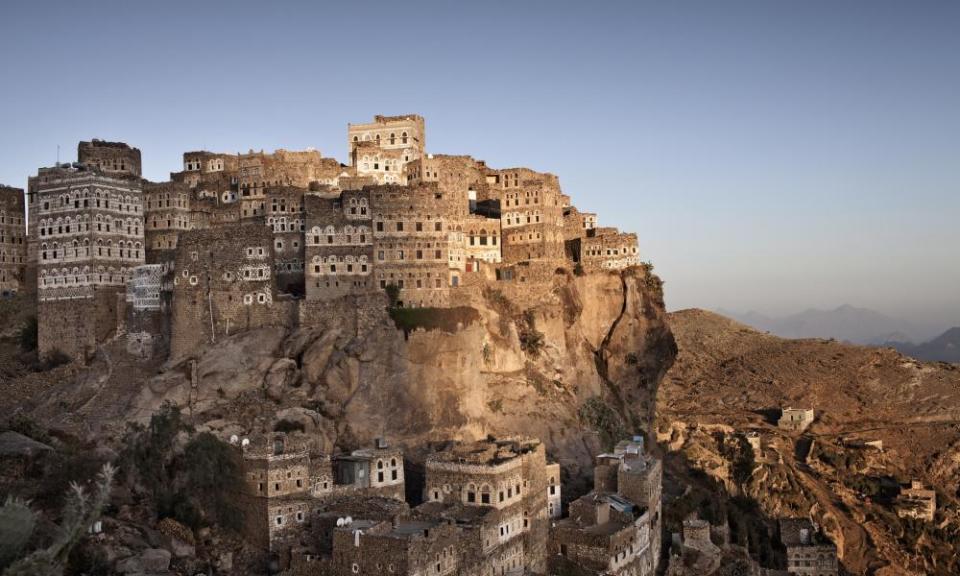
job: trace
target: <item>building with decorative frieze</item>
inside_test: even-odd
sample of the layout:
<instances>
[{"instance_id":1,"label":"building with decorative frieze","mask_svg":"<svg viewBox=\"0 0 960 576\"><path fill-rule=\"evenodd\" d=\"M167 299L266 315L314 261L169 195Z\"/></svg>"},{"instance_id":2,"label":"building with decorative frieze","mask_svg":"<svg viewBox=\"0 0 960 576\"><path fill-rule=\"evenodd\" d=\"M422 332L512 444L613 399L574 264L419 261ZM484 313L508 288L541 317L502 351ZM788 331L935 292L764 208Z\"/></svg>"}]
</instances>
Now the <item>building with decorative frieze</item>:
<instances>
[{"instance_id":1,"label":"building with decorative frieze","mask_svg":"<svg viewBox=\"0 0 960 576\"><path fill-rule=\"evenodd\" d=\"M122 303L127 283L132 277L132 270L145 262L142 190L142 182L135 175L141 167L131 161L107 172L93 165L77 164L43 168L29 180L28 193L31 251L37 275L38 312L38 346L41 357L57 350L72 358L83 359L93 354L98 344L113 334L123 323Z\"/></svg>"}]
</instances>

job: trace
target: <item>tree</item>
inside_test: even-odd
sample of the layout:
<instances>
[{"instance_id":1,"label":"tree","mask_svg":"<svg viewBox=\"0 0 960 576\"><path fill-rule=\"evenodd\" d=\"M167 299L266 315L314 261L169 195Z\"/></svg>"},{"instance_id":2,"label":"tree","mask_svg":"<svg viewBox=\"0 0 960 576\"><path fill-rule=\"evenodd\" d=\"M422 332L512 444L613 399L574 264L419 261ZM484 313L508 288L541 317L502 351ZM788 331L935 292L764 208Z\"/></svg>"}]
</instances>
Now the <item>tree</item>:
<instances>
[{"instance_id":1,"label":"tree","mask_svg":"<svg viewBox=\"0 0 960 576\"><path fill-rule=\"evenodd\" d=\"M400 289L398 285L392 283L385 286L385 291L388 298L388 305L391 309L397 307L399 300L400 293Z\"/></svg>"},{"instance_id":2,"label":"tree","mask_svg":"<svg viewBox=\"0 0 960 576\"><path fill-rule=\"evenodd\" d=\"M209 518L228 528L239 531L242 524L242 513L233 496L243 488L240 467L229 446L207 431L196 436L187 444L183 455L181 480L183 484L183 491L191 495L191 499L199 504Z\"/></svg>"},{"instance_id":3,"label":"tree","mask_svg":"<svg viewBox=\"0 0 960 576\"><path fill-rule=\"evenodd\" d=\"M38 320L36 316L30 316L25 321L19 332L19 342L21 349L27 352L36 350L38 346Z\"/></svg>"}]
</instances>

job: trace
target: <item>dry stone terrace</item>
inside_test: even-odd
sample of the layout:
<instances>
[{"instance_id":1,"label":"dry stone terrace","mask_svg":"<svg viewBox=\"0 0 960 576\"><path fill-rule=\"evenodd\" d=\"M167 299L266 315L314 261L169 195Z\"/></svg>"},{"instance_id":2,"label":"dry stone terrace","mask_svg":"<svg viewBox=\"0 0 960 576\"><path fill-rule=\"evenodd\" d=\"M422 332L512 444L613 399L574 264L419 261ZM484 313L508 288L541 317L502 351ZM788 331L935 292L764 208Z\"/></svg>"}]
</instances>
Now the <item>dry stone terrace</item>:
<instances>
[{"instance_id":1,"label":"dry stone terrace","mask_svg":"<svg viewBox=\"0 0 960 576\"><path fill-rule=\"evenodd\" d=\"M138 356L176 359L238 331L269 326L293 328L314 322L313 302L356 307L376 301L367 298L396 287L396 307L448 308L463 305L485 288L500 290L523 309L539 290L548 287L556 269L597 274L640 264L636 235L598 226L596 214L578 212L554 175L520 167L497 170L469 156L426 153L424 118L413 114L375 117L372 122L348 125L349 165L324 156L317 150L228 153L193 151L183 154L183 169L162 183L142 179L141 151L124 143L95 140L78 144L78 162L40 169L29 181L26 206L18 189L0 188L0 280L3 293L27 292L38 300L39 350L44 357L58 351L78 360L88 360L105 341L124 334L135 340L130 347ZM126 310L142 289L136 269L144 265L161 265L159 309L149 323ZM29 237L22 234L27 206L30 214Z\"/></svg>"}]
</instances>

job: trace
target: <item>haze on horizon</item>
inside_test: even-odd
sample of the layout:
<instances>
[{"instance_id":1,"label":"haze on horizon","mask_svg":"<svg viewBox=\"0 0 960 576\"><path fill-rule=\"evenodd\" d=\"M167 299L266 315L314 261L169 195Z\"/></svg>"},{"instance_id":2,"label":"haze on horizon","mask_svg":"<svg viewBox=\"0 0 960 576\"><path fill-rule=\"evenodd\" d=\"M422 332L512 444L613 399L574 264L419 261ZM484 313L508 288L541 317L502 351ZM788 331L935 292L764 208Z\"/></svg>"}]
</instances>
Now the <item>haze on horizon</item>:
<instances>
[{"instance_id":1,"label":"haze on horizon","mask_svg":"<svg viewBox=\"0 0 960 576\"><path fill-rule=\"evenodd\" d=\"M472 155L498 167L522 165L555 173L581 209L598 212L602 223L638 232L642 252L666 281L667 306L753 311L774 315L853 304L926 325L960 325L960 157L956 134L960 133L960 3L938 0L917 4L889 1L773 3L760 0L727 2L483 3L467 9L443 2L318 4L310 2L256 3L242 2L14 2L0 6L0 182L25 188L27 175L57 160L74 160L77 141L95 138L124 141L142 149L145 176L156 181L181 168L181 153L202 148L218 151L312 147L346 162L346 123L366 121L375 114L419 113L427 119L427 151Z\"/></svg>"}]
</instances>

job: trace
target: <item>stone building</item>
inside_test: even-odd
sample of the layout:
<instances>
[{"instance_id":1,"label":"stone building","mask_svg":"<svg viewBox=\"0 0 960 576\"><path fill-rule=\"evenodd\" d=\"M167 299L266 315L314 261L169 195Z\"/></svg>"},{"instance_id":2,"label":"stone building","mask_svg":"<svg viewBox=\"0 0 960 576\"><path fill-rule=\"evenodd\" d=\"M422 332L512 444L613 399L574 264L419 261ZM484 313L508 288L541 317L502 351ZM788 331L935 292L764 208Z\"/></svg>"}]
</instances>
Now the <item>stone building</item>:
<instances>
[{"instance_id":1,"label":"stone building","mask_svg":"<svg viewBox=\"0 0 960 576\"><path fill-rule=\"evenodd\" d=\"M55 342L74 358L83 358L118 330L126 330L131 353L145 358L161 352L180 358L237 331L266 326L307 326L328 321L333 310L353 309L358 323L370 306L382 307L387 288L396 287L397 307L447 307L468 305L490 287L526 306L549 291L558 269L601 274L639 263L636 236L597 226L597 215L578 211L562 191L557 176L524 168L494 169L467 155L425 154L424 120L417 115L375 116L373 123L348 126L351 165L344 165L313 150L227 154L205 151L184 152L182 169L158 184L141 179L140 151L123 144L95 140L78 144L79 163L43 169L29 182L30 234L26 242L26 283L31 290L36 279L42 302L65 302L83 296L90 307L63 306L67 321L41 326L41 350L47 354ZM122 309L142 296L124 294L132 269L144 264L161 266L160 310L126 312ZM15 274L4 260L5 239L13 236L6 227L0 238L0 281ZM74 200L57 195L75 181L81 195ZM82 192L116 195L110 205ZM40 318L59 318L55 303Z\"/></svg>"},{"instance_id":2,"label":"stone building","mask_svg":"<svg viewBox=\"0 0 960 576\"><path fill-rule=\"evenodd\" d=\"M21 189L0 185L0 297L5 298L16 294L24 288L27 249L24 195Z\"/></svg>"},{"instance_id":3,"label":"stone building","mask_svg":"<svg viewBox=\"0 0 960 576\"><path fill-rule=\"evenodd\" d=\"M191 229L193 225L191 218L191 191L183 182L168 182L158 183L146 182L143 189L144 203L144 229L149 263L157 263L164 259L171 259L172 252L176 249L179 233Z\"/></svg>"},{"instance_id":4,"label":"stone building","mask_svg":"<svg viewBox=\"0 0 960 576\"><path fill-rule=\"evenodd\" d=\"M602 270L618 270L640 264L636 233L621 233L617 229L608 227L590 228L585 235L573 241L574 262L581 264L586 272Z\"/></svg>"},{"instance_id":5,"label":"stone building","mask_svg":"<svg viewBox=\"0 0 960 576\"><path fill-rule=\"evenodd\" d=\"M139 151L136 166L120 163L109 174L94 166L79 163L40 169L37 175L30 178L28 187L31 253L36 260L38 297L38 335L39 353L43 356L57 349L73 358L82 359L91 355L99 344L116 332L117 326L123 324L122 304L126 286L134 268L144 263L145 256L141 181L129 175L139 170Z\"/></svg>"},{"instance_id":6,"label":"stone building","mask_svg":"<svg viewBox=\"0 0 960 576\"><path fill-rule=\"evenodd\" d=\"M141 159L141 153L139 149L131 147L124 142L110 142L97 139L87 142L79 142L78 147L78 162L106 174L115 175L125 175L140 177L142 172Z\"/></svg>"},{"instance_id":7,"label":"stone building","mask_svg":"<svg viewBox=\"0 0 960 576\"><path fill-rule=\"evenodd\" d=\"M274 270L274 233L261 221L216 228L186 231L180 235L173 271L173 292L171 328L171 356L176 357L186 355L203 345L212 343L235 332L266 326L286 326L294 324L295 303L278 300Z\"/></svg>"},{"instance_id":8,"label":"stone building","mask_svg":"<svg viewBox=\"0 0 960 576\"><path fill-rule=\"evenodd\" d=\"M723 550L711 540L711 524L693 514L682 522L682 534L674 534L674 545L671 550L668 572L668 576L685 576L689 575L708 576L715 573L721 564Z\"/></svg>"},{"instance_id":9,"label":"stone building","mask_svg":"<svg viewBox=\"0 0 960 576\"><path fill-rule=\"evenodd\" d=\"M410 115L390 116L376 115L372 123L348 125L348 147L351 165L355 168L358 176L372 176L378 184L407 184L407 164L423 156L425 148L425 127L424 120L420 115Z\"/></svg>"},{"instance_id":10,"label":"stone building","mask_svg":"<svg viewBox=\"0 0 960 576\"><path fill-rule=\"evenodd\" d=\"M326 481L328 488L332 483L328 460L317 462L311 459L309 444L302 438L292 437L281 432L244 439L241 445L243 477L245 488L241 497L244 510L245 536L248 542L260 548L275 552L283 548L288 548L299 538L299 532L306 523L311 510L311 491L323 491L319 488Z\"/></svg>"},{"instance_id":11,"label":"stone building","mask_svg":"<svg viewBox=\"0 0 960 576\"><path fill-rule=\"evenodd\" d=\"M442 192L435 184L423 184L416 186L386 186L367 188L370 192L374 246L374 278L379 288L384 289L390 284L399 287L399 306L444 307L448 306L450 288L459 286L460 275L456 269L451 269L449 257L451 233L455 233L456 224L467 214L468 206L466 195Z\"/></svg>"},{"instance_id":12,"label":"stone building","mask_svg":"<svg viewBox=\"0 0 960 576\"><path fill-rule=\"evenodd\" d=\"M779 525L781 542L786 549L788 573L810 576L836 576L838 572L837 550L835 545L818 532L810 520L806 519L781 519Z\"/></svg>"},{"instance_id":13,"label":"stone building","mask_svg":"<svg viewBox=\"0 0 960 576\"><path fill-rule=\"evenodd\" d=\"M439 520L399 519L395 521L353 520L339 527L334 531L332 557L330 565L332 574L370 574L418 576L441 576L460 573L460 551L458 545L458 531L453 523Z\"/></svg>"},{"instance_id":14,"label":"stone building","mask_svg":"<svg viewBox=\"0 0 960 576\"><path fill-rule=\"evenodd\" d=\"M803 432L812 424L815 418L815 413L813 409L806 409L787 407L782 410L782 414L777 423L780 429L796 432Z\"/></svg>"},{"instance_id":15,"label":"stone building","mask_svg":"<svg viewBox=\"0 0 960 576\"><path fill-rule=\"evenodd\" d=\"M306 226L304 208L305 204L303 190L293 187L275 187L267 189L268 199L263 210L266 218L266 226L273 232L274 256L273 265L278 291L300 296L304 296L304 274L305 246L304 237Z\"/></svg>"},{"instance_id":16,"label":"stone building","mask_svg":"<svg viewBox=\"0 0 960 576\"><path fill-rule=\"evenodd\" d=\"M912 480L909 488L902 489L896 502L895 507L898 516L902 518L909 517L924 520L928 522L933 522L936 510L936 491L924 487L923 483L918 480Z\"/></svg>"},{"instance_id":17,"label":"stone building","mask_svg":"<svg viewBox=\"0 0 960 576\"><path fill-rule=\"evenodd\" d=\"M190 188L196 190L200 198L209 197L226 204L237 203L240 207L242 217L255 217L264 215L269 187L294 187L306 190L312 186L335 185L345 169L335 159L322 157L317 150L290 151L279 149L271 153L251 151L244 154L227 154L204 151L187 152L183 156L183 171L171 174L171 180L184 183Z\"/></svg>"},{"instance_id":18,"label":"stone building","mask_svg":"<svg viewBox=\"0 0 960 576\"><path fill-rule=\"evenodd\" d=\"M334 468L334 490L339 492L361 490L368 494L401 500L405 500L405 483L402 451L398 448L389 446L383 438L377 440L373 447L355 450L348 454L335 456L333 460Z\"/></svg>"},{"instance_id":19,"label":"stone building","mask_svg":"<svg viewBox=\"0 0 960 576\"><path fill-rule=\"evenodd\" d=\"M414 511L421 517L454 522L460 529L461 573L486 573L481 570L489 558L494 560L494 572L524 570L542 572L545 568L550 502L558 503L560 495L558 464L547 464L544 446L537 440L526 438L511 438L452 445L427 457L424 494L425 503ZM557 480L550 484L551 474Z\"/></svg>"},{"instance_id":20,"label":"stone building","mask_svg":"<svg viewBox=\"0 0 960 576\"><path fill-rule=\"evenodd\" d=\"M564 257L564 228L563 213L565 197L560 190L558 178L551 174L542 174L526 169L513 169L499 172L496 176L501 187L500 199L502 238L502 258L505 263L534 260L547 260L562 261Z\"/></svg>"},{"instance_id":21,"label":"stone building","mask_svg":"<svg viewBox=\"0 0 960 576\"><path fill-rule=\"evenodd\" d=\"M314 556L330 548L323 540L331 536L329 516L343 517L359 513L376 520L396 517L400 512L408 510L404 502L403 454L399 449L389 447L381 439L376 446L333 457L317 451L305 435L274 432L267 434L257 434L243 439L231 438L241 458L244 489L240 497L244 512L244 535L248 542L278 558L283 566L294 564L307 555Z\"/></svg>"},{"instance_id":22,"label":"stone building","mask_svg":"<svg viewBox=\"0 0 960 576\"><path fill-rule=\"evenodd\" d=\"M656 572L660 556L661 540L661 500L662 462L644 453L642 438L637 437L630 441L619 442L612 453L599 454L596 459L594 490L570 504L567 518L555 523L551 530L549 551L550 573L572 571L583 574L620 574L634 576L652 575Z\"/></svg>"},{"instance_id":23,"label":"stone building","mask_svg":"<svg viewBox=\"0 0 960 576\"><path fill-rule=\"evenodd\" d=\"M357 191L345 191L336 197L328 198L311 195L305 197L306 212L305 257L306 299L311 300L329 300L352 294L361 294L376 289L373 277L373 249L374 241L369 188Z\"/></svg>"}]
</instances>

